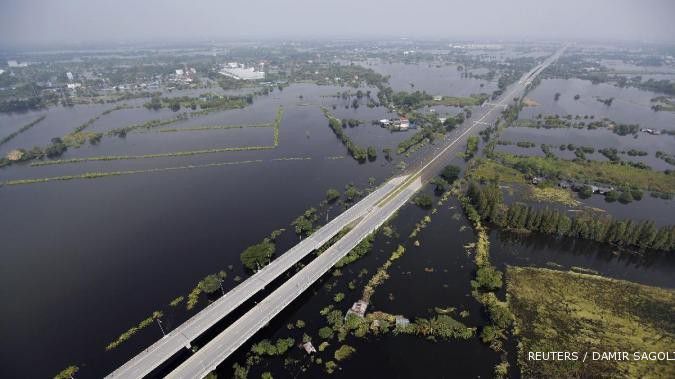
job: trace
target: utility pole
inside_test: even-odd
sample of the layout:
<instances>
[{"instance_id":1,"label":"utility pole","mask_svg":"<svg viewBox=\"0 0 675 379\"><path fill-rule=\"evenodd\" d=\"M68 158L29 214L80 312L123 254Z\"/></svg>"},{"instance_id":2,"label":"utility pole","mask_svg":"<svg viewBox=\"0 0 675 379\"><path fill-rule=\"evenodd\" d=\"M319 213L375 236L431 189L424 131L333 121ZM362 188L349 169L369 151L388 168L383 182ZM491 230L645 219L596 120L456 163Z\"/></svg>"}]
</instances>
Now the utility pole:
<instances>
[{"instance_id":1,"label":"utility pole","mask_svg":"<svg viewBox=\"0 0 675 379\"><path fill-rule=\"evenodd\" d=\"M221 278L219 281L220 288L223 295L224 297L225 293L223 287L223 281Z\"/></svg>"},{"instance_id":2,"label":"utility pole","mask_svg":"<svg viewBox=\"0 0 675 379\"><path fill-rule=\"evenodd\" d=\"M156 318L159 327L163 335L163 337L166 337L166 335L162 326L161 321L158 317L157 320Z\"/></svg>"}]
</instances>

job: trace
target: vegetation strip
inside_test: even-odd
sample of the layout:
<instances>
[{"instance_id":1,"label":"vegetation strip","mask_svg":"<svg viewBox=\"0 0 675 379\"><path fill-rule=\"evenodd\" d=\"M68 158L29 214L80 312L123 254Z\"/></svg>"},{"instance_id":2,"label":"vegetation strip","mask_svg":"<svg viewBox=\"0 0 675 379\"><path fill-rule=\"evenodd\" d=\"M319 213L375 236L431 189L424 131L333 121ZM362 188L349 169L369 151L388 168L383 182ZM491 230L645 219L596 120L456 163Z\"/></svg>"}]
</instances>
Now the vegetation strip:
<instances>
[{"instance_id":1,"label":"vegetation strip","mask_svg":"<svg viewBox=\"0 0 675 379\"><path fill-rule=\"evenodd\" d=\"M77 175L71 175L52 177L29 179L22 179L5 181L2 185L9 185L7 186L41 183L53 181L62 181L78 179L91 179L104 177L130 175L135 174L162 172L180 170L200 168L219 167L223 166L256 163L262 163L262 160L248 160L246 161L241 161L223 162L195 165L180 166L174 167L157 168L138 170L134 170L107 172L89 172Z\"/></svg>"},{"instance_id":2,"label":"vegetation strip","mask_svg":"<svg viewBox=\"0 0 675 379\"><path fill-rule=\"evenodd\" d=\"M224 125L204 126L181 128L163 128L155 130L158 132L181 132L196 131L219 130L237 129L252 128L260 128L275 127L276 123L265 123L261 124L241 125Z\"/></svg>"},{"instance_id":3,"label":"vegetation strip","mask_svg":"<svg viewBox=\"0 0 675 379\"><path fill-rule=\"evenodd\" d=\"M33 121L21 127L21 128L14 132L8 135L0 140L0 145L2 145L8 142L14 138L18 135L26 131L45 119L47 115L42 115Z\"/></svg>"}]
</instances>

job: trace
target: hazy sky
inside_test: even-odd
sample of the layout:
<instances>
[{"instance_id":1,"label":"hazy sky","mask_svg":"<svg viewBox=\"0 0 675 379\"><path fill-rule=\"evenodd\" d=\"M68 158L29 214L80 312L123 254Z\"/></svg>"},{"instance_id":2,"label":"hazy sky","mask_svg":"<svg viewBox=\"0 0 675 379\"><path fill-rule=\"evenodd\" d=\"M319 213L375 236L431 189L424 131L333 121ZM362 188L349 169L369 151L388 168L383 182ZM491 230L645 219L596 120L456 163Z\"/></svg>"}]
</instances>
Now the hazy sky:
<instances>
[{"instance_id":1,"label":"hazy sky","mask_svg":"<svg viewBox=\"0 0 675 379\"><path fill-rule=\"evenodd\" d=\"M472 38L511 39L609 39L675 42L675 0L450 0L391 0L387 1L357 0L325 1L321 0L20 0L0 0L0 46L15 46L57 44L75 44L83 42L142 42L149 41L230 40L260 38L283 38L302 39L347 37L407 37L455 39Z\"/></svg>"}]
</instances>

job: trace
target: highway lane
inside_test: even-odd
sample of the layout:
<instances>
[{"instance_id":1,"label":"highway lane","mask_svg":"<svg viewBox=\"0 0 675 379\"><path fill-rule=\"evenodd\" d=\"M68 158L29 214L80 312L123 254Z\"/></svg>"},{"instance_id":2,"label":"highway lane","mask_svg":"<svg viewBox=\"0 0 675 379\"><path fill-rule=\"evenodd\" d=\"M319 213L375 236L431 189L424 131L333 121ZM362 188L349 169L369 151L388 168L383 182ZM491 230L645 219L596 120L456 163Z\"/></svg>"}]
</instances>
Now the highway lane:
<instances>
[{"instance_id":1,"label":"highway lane","mask_svg":"<svg viewBox=\"0 0 675 379\"><path fill-rule=\"evenodd\" d=\"M183 348L189 348L191 342L250 298L310 253L323 245L346 226L361 217L395 186L404 180L405 176L393 178L368 195L363 199L332 220L327 224L274 260L269 264L231 290L149 347L141 352L132 359L107 376L109 378L139 378L145 376Z\"/></svg>"}]
</instances>

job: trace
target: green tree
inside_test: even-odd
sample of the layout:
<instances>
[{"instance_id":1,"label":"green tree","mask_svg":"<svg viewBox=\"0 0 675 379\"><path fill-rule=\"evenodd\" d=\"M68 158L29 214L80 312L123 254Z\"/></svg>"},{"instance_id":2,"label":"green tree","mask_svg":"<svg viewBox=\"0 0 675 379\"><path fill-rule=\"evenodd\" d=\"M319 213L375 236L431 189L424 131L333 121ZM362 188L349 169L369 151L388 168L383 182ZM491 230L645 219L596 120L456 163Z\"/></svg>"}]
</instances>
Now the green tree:
<instances>
[{"instance_id":1,"label":"green tree","mask_svg":"<svg viewBox=\"0 0 675 379\"><path fill-rule=\"evenodd\" d=\"M459 177L460 169L458 166L452 165L448 165L443 168L443 169L441 173L441 177L447 181L448 183L452 183L453 182Z\"/></svg>"},{"instance_id":2,"label":"green tree","mask_svg":"<svg viewBox=\"0 0 675 379\"><path fill-rule=\"evenodd\" d=\"M326 200L329 202L333 202L337 200L341 195L339 191L333 188L329 188L326 193Z\"/></svg>"},{"instance_id":3,"label":"green tree","mask_svg":"<svg viewBox=\"0 0 675 379\"><path fill-rule=\"evenodd\" d=\"M358 189L357 187L352 184L350 184L346 186L345 191L344 193L347 200L347 201L352 202L358 197L362 194L361 193Z\"/></svg>"},{"instance_id":4,"label":"green tree","mask_svg":"<svg viewBox=\"0 0 675 379\"><path fill-rule=\"evenodd\" d=\"M610 190L612 191L608 191L605 195L605 201L610 202L614 202L618 200L620 196L619 192L614 190Z\"/></svg>"},{"instance_id":5,"label":"green tree","mask_svg":"<svg viewBox=\"0 0 675 379\"><path fill-rule=\"evenodd\" d=\"M335 360L340 361L347 359L350 356L356 351L356 349L348 345L343 345L335 351L334 356Z\"/></svg>"},{"instance_id":6,"label":"green tree","mask_svg":"<svg viewBox=\"0 0 675 379\"><path fill-rule=\"evenodd\" d=\"M331 339L333 336L333 332L332 328L328 327L323 327L319 329L318 334L320 338L325 339Z\"/></svg>"},{"instance_id":7,"label":"green tree","mask_svg":"<svg viewBox=\"0 0 675 379\"><path fill-rule=\"evenodd\" d=\"M384 148L382 149L384 150L382 150L385 156L385 158L387 161L391 161L392 159L392 149L388 147Z\"/></svg>"},{"instance_id":8,"label":"green tree","mask_svg":"<svg viewBox=\"0 0 675 379\"><path fill-rule=\"evenodd\" d=\"M629 203L633 201L633 197L631 192L629 191L623 191L619 196L618 201L624 204L625 204Z\"/></svg>"},{"instance_id":9,"label":"green tree","mask_svg":"<svg viewBox=\"0 0 675 379\"><path fill-rule=\"evenodd\" d=\"M435 177L429 182L435 186L434 189L436 193L442 193L446 191L449 186L448 182L444 179L441 177Z\"/></svg>"},{"instance_id":10,"label":"green tree","mask_svg":"<svg viewBox=\"0 0 675 379\"><path fill-rule=\"evenodd\" d=\"M579 193L579 197L583 199L586 199L591 197L593 193L592 187L591 187L587 185L584 185L580 188Z\"/></svg>"},{"instance_id":11,"label":"green tree","mask_svg":"<svg viewBox=\"0 0 675 379\"><path fill-rule=\"evenodd\" d=\"M221 279L217 274L212 274L207 276L198 283L198 287L204 292L209 294L214 292L220 289L220 285Z\"/></svg>"},{"instance_id":12,"label":"green tree","mask_svg":"<svg viewBox=\"0 0 675 379\"><path fill-rule=\"evenodd\" d=\"M419 194L413 199L413 203L424 209L429 209L431 208L433 204L433 200L429 195L423 194Z\"/></svg>"},{"instance_id":13,"label":"green tree","mask_svg":"<svg viewBox=\"0 0 675 379\"><path fill-rule=\"evenodd\" d=\"M502 284L502 272L498 270L491 266L480 267L477 271L475 279L471 281L471 286L475 289L486 291L492 291L501 288Z\"/></svg>"},{"instance_id":14,"label":"green tree","mask_svg":"<svg viewBox=\"0 0 675 379\"><path fill-rule=\"evenodd\" d=\"M371 161L375 160L377 157L377 151L375 147L373 146L368 146L367 151L368 159Z\"/></svg>"},{"instance_id":15,"label":"green tree","mask_svg":"<svg viewBox=\"0 0 675 379\"><path fill-rule=\"evenodd\" d=\"M250 246L241 253L240 258L245 267L254 271L263 267L269 263L275 251L275 244L268 239L266 237L261 243Z\"/></svg>"}]
</instances>

